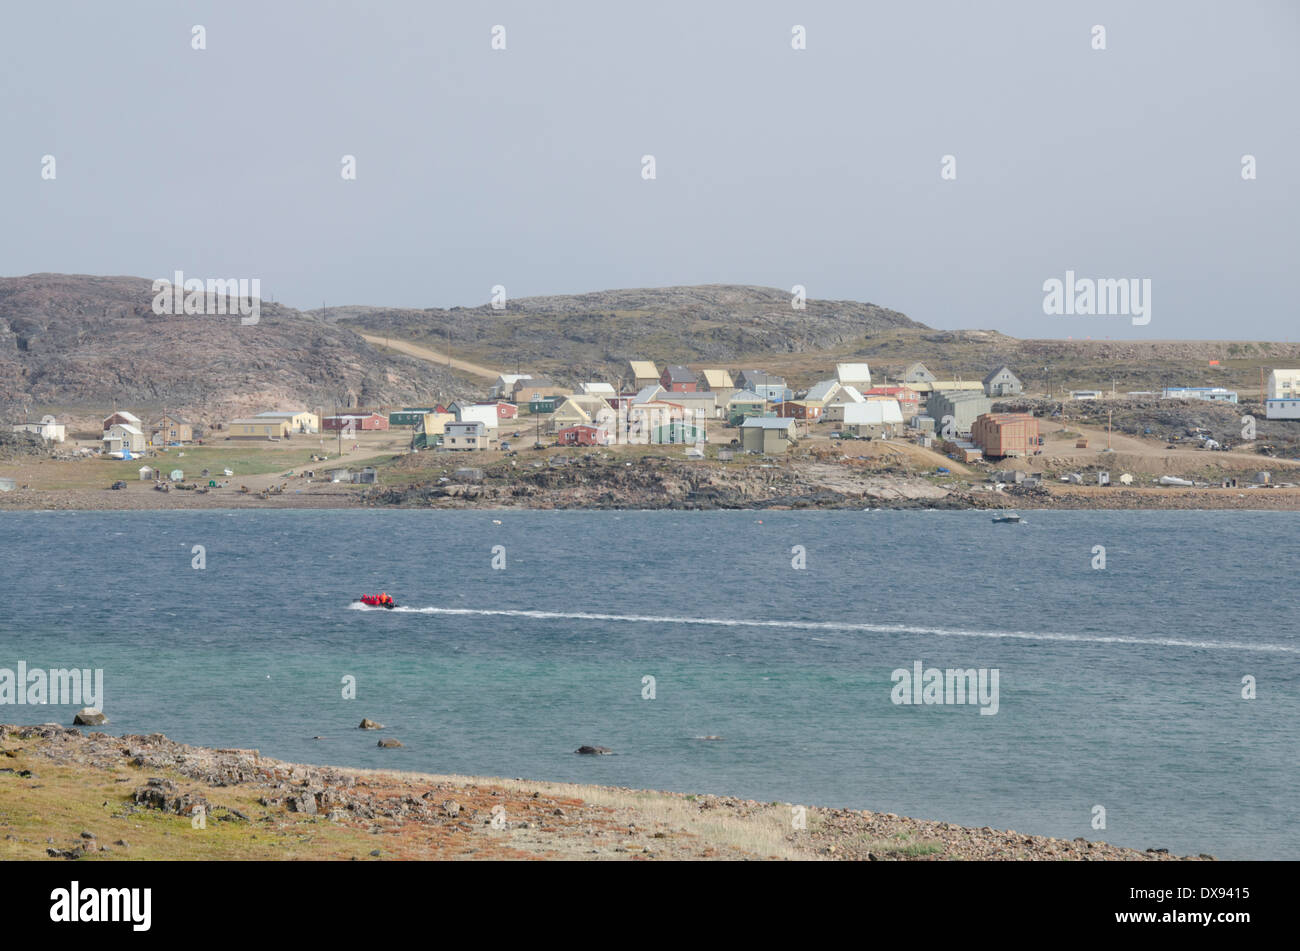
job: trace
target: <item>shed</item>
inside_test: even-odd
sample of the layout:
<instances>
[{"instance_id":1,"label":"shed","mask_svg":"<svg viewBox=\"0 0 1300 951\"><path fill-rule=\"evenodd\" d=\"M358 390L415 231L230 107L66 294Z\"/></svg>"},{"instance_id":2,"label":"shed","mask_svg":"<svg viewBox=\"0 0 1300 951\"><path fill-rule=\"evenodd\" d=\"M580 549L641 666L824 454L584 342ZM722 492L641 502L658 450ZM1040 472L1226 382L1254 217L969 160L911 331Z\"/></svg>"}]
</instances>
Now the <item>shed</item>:
<instances>
[{"instance_id":1,"label":"shed","mask_svg":"<svg viewBox=\"0 0 1300 951\"><path fill-rule=\"evenodd\" d=\"M453 470L453 478L458 482L482 482L484 475L483 469L479 468L464 467Z\"/></svg>"},{"instance_id":2,"label":"shed","mask_svg":"<svg viewBox=\"0 0 1300 951\"><path fill-rule=\"evenodd\" d=\"M151 467L146 465L141 467L139 470L139 480L144 481L153 481L155 478L155 470Z\"/></svg>"}]
</instances>

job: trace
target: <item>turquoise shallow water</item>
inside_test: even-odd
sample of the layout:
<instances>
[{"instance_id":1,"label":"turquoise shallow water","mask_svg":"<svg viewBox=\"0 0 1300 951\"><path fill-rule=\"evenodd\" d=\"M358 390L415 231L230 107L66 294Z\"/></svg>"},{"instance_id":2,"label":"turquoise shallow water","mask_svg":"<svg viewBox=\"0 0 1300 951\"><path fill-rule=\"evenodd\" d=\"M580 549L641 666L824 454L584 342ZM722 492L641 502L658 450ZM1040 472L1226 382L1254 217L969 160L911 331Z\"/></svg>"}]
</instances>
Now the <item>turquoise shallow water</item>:
<instances>
[{"instance_id":1,"label":"turquoise shallow water","mask_svg":"<svg viewBox=\"0 0 1300 951\"><path fill-rule=\"evenodd\" d=\"M1300 787L1300 653L1295 576L1300 515L1287 513L1149 512L1031 512L1022 526L996 526L976 512L244 512L0 514L0 580L12 596L0 621L0 667L102 667L112 732L160 732L189 743L259 748L270 756L311 762L628 785L860 808L1230 858L1300 858L1296 789ZM976 705L895 705L891 672L923 666L998 670L998 714L981 716ZM0 722L71 722L74 706L0 706ZM353 610L351 598L384 588L410 611ZM355 726L368 715L407 746L385 752ZM616 757L577 757L571 751L583 743L613 747ZM1243 701L1241 679L1256 677L1258 698ZM192 545L206 547L206 569L192 569ZM356 677L357 699L343 699L342 677ZM1092 569L1094 545L1106 546L1106 569ZM794 545L806 549L806 570L791 568ZM1106 807L1106 829L1092 828L1094 805ZM504 546L505 570L493 570L493 546ZM644 677L655 677L655 699L643 699Z\"/></svg>"}]
</instances>

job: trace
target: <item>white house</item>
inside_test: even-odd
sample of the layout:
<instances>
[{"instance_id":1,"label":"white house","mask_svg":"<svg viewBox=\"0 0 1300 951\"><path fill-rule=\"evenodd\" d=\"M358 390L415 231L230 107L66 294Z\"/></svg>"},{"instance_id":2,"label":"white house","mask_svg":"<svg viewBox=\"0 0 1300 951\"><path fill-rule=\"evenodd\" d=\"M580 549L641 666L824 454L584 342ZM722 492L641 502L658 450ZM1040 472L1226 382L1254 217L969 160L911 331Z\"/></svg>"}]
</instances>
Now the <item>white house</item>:
<instances>
[{"instance_id":1,"label":"white house","mask_svg":"<svg viewBox=\"0 0 1300 951\"><path fill-rule=\"evenodd\" d=\"M1277 419L1300 420L1300 393L1295 398L1287 399L1269 399L1265 400L1266 419Z\"/></svg>"},{"instance_id":2,"label":"white house","mask_svg":"<svg viewBox=\"0 0 1300 951\"><path fill-rule=\"evenodd\" d=\"M480 420L460 420L446 423L443 439L443 447L453 450L485 450L490 448L491 442L490 430Z\"/></svg>"},{"instance_id":3,"label":"white house","mask_svg":"<svg viewBox=\"0 0 1300 951\"><path fill-rule=\"evenodd\" d=\"M900 405L897 400L883 399L843 405L843 423L847 426L853 425L902 426L903 420Z\"/></svg>"},{"instance_id":4,"label":"white house","mask_svg":"<svg viewBox=\"0 0 1300 951\"><path fill-rule=\"evenodd\" d=\"M1277 399L1284 400L1300 398L1300 369L1274 369L1269 374L1267 386L1267 399L1273 400Z\"/></svg>"},{"instance_id":5,"label":"white house","mask_svg":"<svg viewBox=\"0 0 1300 951\"><path fill-rule=\"evenodd\" d=\"M12 428L14 432L31 432L39 436L48 442L61 443L65 441L66 431L64 424L57 423L56 418L51 415L46 415L38 422L27 422L14 424Z\"/></svg>"},{"instance_id":6,"label":"white house","mask_svg":"<svg viewBox=\"0 0 1300 951\"><path fill-rule=\"evenodd\" d=\"M867 363L838 363L836 367L836 379L841 385L850 386L860 389L869 388L871 383L871 374Z\"/></svg>"},{"instance_id":7,"label":"white house","mask_svg":"<svg viewBox=\"0 0 1300 951\"><path fill-rule=\"evenodd\" d=\"M452 407L458 423L479 422L487 429L495 430L499 424L499 413L495 403L483 405L478 405L458 402Z\"/></svg>"}]
</instances>

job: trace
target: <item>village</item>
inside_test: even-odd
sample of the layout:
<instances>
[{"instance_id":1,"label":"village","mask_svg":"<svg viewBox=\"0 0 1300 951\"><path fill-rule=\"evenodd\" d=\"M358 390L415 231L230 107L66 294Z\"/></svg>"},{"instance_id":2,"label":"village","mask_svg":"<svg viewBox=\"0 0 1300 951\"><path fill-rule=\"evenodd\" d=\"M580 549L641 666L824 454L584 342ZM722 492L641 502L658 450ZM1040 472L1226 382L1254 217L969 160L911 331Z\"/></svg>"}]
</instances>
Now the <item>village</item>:
<instances>
[{"instance_id":1,"label":"village","mask_svg":"<svg viewBox=\"0 0 1300 951\"><path fill-rule=\"evenodd\" d=\"M97 436L75 438L54 415L11 423L11 430L38 438L58 458L117 462L100 487L135 491L141 483L161 493L191 491L198 495L238 493L264 499L312 486L382 484L388 461L416 454L480 458L486 463L516 458L521 451L570 449L607 452L643 447L677 452L681 460L729 463L749 458L767 466L800 448L822 461L838 455L841 460L879 458L929 477L984 475L980 488L1036 487L1047 477L1069 485L1128 486L1147 481L1165 487L1284 487L1292 484L1261 468L1212 483L1167 472L1147 479L1107 464L1106 453L1116 454L1109 423L1103 440L1065 425L1068 420L1122 400L1237 405L1238 393L1223 387L1170 385L1158 391L1073 390L1058 398L1029 392L1011 367L1000 363L980 379L943 379L917 361L892 378L874 375L866 362L837 362L825 378L794 390L784 377L759 369L698 368L631 359L617 382L594 380L568 386L541 374L500 374L485 391L445 403L339 410L280 407L202 424L168 410L145 420L129 410L115 409L102 419ZM1272 369L1267 377L1263 419L1300 421L1300 369ZM1149 427L1141 435L1173 449L1221 450L1227 448L1205 430L1153 434ZM1098 462L1049 476L1037 458L1061 447L1098 455ZM482 482L482 467L469 463L440 470L439 482ZM0 493L41 487L0 469ZM1242 428L1241 448L1250 449L1252 433Z\"/></svg>"}]
</instances>

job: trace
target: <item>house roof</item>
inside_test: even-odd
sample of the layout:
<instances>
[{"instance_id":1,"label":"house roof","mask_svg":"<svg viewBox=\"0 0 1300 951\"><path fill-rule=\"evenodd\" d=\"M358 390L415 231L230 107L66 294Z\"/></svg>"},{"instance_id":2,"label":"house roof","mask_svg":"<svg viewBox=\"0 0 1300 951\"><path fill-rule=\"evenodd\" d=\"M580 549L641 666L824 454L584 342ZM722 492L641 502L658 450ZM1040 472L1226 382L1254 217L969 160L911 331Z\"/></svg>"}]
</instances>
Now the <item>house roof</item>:
<instances>
[{"instance_id":1,"label":"house roof","mask_svg":"<svg viewBox=\"0 0 1300 951\"><path fill-rule=\"evenodd\" d=\"M983 378L982 382L986 385L990 383L1000 374L1004 371L1014 378L1018 380L1006 364L998 366Z\"/></svg>"},{"instance_id":2,"label":"house roof","mask_svg":"<svg viewBox=\"0 0 1300 951\"><path fill-rule=\"evenodd\" d=\"M268 411L256 414L255 415L256 418L291 418L300 415L305 415L310 412L306 410L297 410L293 411Z\"/></svg>"},{"instance_id":3,"label":"house roof","mask_svg":"<svg viewBox=\"0 0 1300 951\"><path fill-rule=\"evenodd\" d=\"M805 400L824 402L832 397L840 386L839 381L832 379L820 381L809 388L805 396Z\"/></svg>"},{"instance_id":4,"label":"house roof","mask_svg":"<svg viewBox=\"0 0 1300 951\"><path fill-rule=\"evenodd\" d=\"M638 391L633 398L633 405L654 401L658 395L663 392L663 387L658 384L650 384Z\"/></svg>"},{"instance_id":5,"label":"house roof","mask_svg":"<svg viewBox=\"0 0 1300 951\"><path fill-rule=\"evenodd\" d=\"M140 422L140 418L127 411L116 411L107 418L112 418L112 416L119 416L128 421L136 423Z\"/></svg>"},{"instance_id":6,"label":"house roof","mask_svg":"<svg viewBox=\"0 0 1300 951\"><path fill-rule=\"evenodd\" d=\"M761 370L742 370L739 375L743 380L746 386L753 386L757 385L770 386L780 386L784 387L785 381L783 377L773 375Z\"/></svg>"},{"instance_id":7,"label":"house roof","mask_svg":"<svg viewBox=\"0 0 1300 951\"><path fill-rule=\"evenodd\" d=\"M701 371L705 382L705 385L711 389L720 388L732 388L734 383L730 374L726 369L705 369Z\"/></svg>"},{"instance_id":8,"label":"house roof","mask_svg":"<svg viewBox=\"0 0 1300 951\"><path fill-rule=\"evenodd\" d=\"M680 365L668 365L664 371L671 383L682 383L695 382L697 378L696 374L692 371L685 367Z\"/></svg>"},{"instance_id":9,"label":"house roof","mask_svg":"<svg viewBox=\"0 0 1300 951\"><path fill-rule=\"evenodd\" d=\"M854 383L863 382L870 383L871 376L868 363L838 363L836 367L836 379L842 383Z\"/></svg>"},{"instance_id":10,"label":"house roof","mask_svg":"<svg viewBox=\"0 0 1300 951\"><path fill-rule=\"evenodd\" d=\"M633 360L629 362L630 368L634 378L658 378L660 374L653 361L643 361Z\"/></svg>"},{"instance_id":11,"label":"house roof","mask_svg":"<svg viewBox=\"0 0 1300 951\"><path fill-rule=\"evenodd\" d=\"M865 402L865 398L859 390L855 387L846 385L842 385L837 396L841 396L845 398L836 400L836 405L844 403L858 403Z\"/></svg>"},{"instance_id":12,"label":"house roof","mask_svg":"<svg viewBox=\"0 0 1300 951\"><path fill-rule=\"evenodd\" d=\"M131 424L120 423L116 423L109 429L110 433L112 429L120 429L132 435L143 435L143 432L137 427Z\"/></svg>"},{"instance_id":13,"label":"house roof","mask_svg":"<svg viewBox=\"0 0 1300 951\"><path fill-rule=\"evenodd\" d=\"M616 395L616 391L611 384L602 382L585 382L580 384L580 388L583 394L589 395L598 394L602 396L609 395Z\"/></svg>"},{"instance_id":14,"label":"house roof","mask_svg":"<svg viewBox=\"0 0 1300 951\"><path fill-rule=\"evenodd\" d=\"M732 394L727 403L766 403L766 399L758 394L750 390L739 390Z\"/></svg>"},{"instance_id":15,"label":"house roof","mask_svg":"<svg viewBox=\"0 0 1300 951\"><path fill-rule=\"evenodd\" d=\"M795 421L791 418L765 417L756 417L746 418L741 424L741 428L756 428L782 430L787 429L793 425Z\"/></svg>"}]
</instances>

